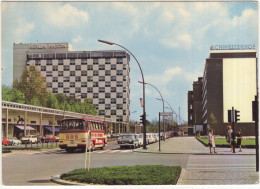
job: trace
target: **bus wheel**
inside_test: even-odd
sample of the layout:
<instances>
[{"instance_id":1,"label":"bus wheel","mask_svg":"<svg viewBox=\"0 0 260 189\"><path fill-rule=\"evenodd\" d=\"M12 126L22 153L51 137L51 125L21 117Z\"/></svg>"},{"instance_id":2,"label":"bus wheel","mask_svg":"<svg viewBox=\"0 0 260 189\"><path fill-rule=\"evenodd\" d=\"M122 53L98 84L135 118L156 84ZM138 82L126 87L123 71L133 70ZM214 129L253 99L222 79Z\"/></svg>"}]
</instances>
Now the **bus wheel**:
<instances>
[{"instance_id":1,"label":"bus wheel","mask_svg":"<svg viewBox=\"0 0 260 189\"><path fill-rule=\"evenodd\" d=\"M66 148L66 152L71 153L75 150L71 148Z\"/></svg>"}]
</instances>

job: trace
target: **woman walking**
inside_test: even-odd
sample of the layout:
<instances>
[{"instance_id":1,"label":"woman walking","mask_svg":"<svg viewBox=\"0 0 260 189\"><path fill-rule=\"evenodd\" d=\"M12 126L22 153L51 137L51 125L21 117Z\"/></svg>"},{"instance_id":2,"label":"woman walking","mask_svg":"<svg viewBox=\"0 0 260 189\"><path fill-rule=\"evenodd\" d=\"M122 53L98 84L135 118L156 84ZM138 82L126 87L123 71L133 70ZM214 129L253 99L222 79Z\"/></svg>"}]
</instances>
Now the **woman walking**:
<instances>
[{"instance_id":1,"label":"woman walking","mask_svg":"<svg viewBox=\"0 0 260 189\"><path fill-rule=\"evenodd\" d=\"M213 133L213 129L210 129L210 132L208 136L209 143L210 153L212 153L211 148L213 148L215 154L216 153L217 153L215 149L215 143Z\"/></svg>"},{"instance_id":2,"label":"woman walking","mask_svg":"<svg viewBox=\"0 0 260 189\"><path fill-rule=\"evenodd\" d=\"M230 125L228 125L227 129L228 127L227 137L227 139L226 137L228 144L229 142L231 149L231 153L233 151L233 147L232 143L233 145L233 140L232 136L233 130L232 130Z\"/></svg>"}]
</instances>

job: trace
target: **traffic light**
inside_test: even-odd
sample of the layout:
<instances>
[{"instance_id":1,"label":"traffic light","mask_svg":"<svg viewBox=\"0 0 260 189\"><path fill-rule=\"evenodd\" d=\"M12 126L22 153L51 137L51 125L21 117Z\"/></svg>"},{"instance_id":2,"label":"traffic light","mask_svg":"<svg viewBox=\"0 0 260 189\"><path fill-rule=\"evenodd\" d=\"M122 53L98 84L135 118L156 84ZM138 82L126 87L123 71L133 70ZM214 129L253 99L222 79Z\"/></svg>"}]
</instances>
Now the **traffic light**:
<instances>
[{"instance_id":1,"label":"traffic light","mask_svg":"<svg viewBox=\"0 0 260 189\"><path fill-rule=\"evenodd\" d=\"M239 113L241 112L237 110L235 110L235 123L238 121L240 121L239 117L240 117Z\"/></svg>"},{"instance_id":2,"label":"traffic light","mask_svg":"<svg viewBox=\"0 0 260 189\"><path fill-rule=\"evenodd\" d=\"M142 124L143 126L144 120L144 115L141 115L140 118L140 124Z\"/></svg>"},{"instance_id":3,"label":"traffic light","mask_svg":"<svg viewBox=\"0 0 260 189\"><path fill-rule=\"evenodd\" d=\"M228 110L228 122L231 123L232 121L232 110Z\"/></svg>"}]
</instances>

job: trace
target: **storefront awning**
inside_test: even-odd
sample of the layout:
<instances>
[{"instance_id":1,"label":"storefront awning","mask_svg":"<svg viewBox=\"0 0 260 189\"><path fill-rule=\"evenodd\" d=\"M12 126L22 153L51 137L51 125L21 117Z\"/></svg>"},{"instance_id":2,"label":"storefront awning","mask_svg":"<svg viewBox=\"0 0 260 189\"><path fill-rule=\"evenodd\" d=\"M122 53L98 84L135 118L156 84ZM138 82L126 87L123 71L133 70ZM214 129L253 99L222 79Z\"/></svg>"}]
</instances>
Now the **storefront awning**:
<instances>
[{"instance_id":1,"label":"storefront awning","mask_svg":"<svg viewBox=\"0 0 260 189\"><path fill-rule=\"evenodd\" d=\"M16 125L14 126L21 130L24 130L24 126L20 125ZM26 130L37 130L29 126L26 126Z\"/></svg>"},{"instance_id":2,"label":"storefront awning","mask_svg":"<svg viewBox=\"0 0 260 189\"><path fill-rule=\"evenodd\" d=\"M52 127L48 126L45 126L44 128L52 132ZM55 127L55 132L61 131L60 130L60 128L59 127Z\"/></svg>"}]
</instances>

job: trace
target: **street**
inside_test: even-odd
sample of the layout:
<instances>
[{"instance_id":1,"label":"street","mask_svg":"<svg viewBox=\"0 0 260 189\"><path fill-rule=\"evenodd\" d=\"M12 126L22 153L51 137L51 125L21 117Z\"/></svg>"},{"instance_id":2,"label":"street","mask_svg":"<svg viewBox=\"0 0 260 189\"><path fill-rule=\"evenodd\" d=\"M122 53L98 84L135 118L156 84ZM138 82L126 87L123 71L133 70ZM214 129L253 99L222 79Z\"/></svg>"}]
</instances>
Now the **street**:
<instances>
[{"instance_id":1,"label":"street","mask_svg":"<svg viewBox=\"0 0 260 189\"><path fill-rule=\"evenodd\" d=\"M135 152L131 149L126 149L120 150L116 142L111 142L102 150L97 149L91 153L91 168L108 166L133 165L145 165L150 164L159 165L180 166L185 170L184 172L183 179L181 184L196 184L199 175L193 171L197 170L202 171L221 171L238 170L253 172L255 171L255 156L251 155L214 155L178 154L141 153ZM8 186L31 185L57 185L50 181L51 176L59 175L74 169L84 168L84 162L85 154L76 151L75 153L68 153L64 150L58 149L51 149L53 150L41 151L33 151L13 152L9 154L2 154L3 184ZM194 180L190 180L186 177L190 174L194 174Z\"/></svg>"}]
</instances>

